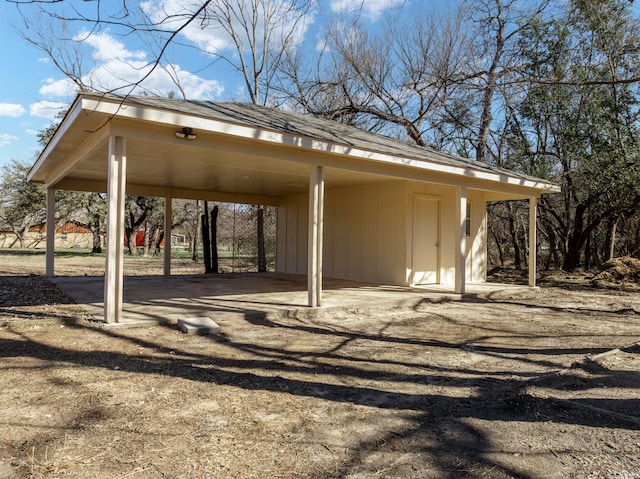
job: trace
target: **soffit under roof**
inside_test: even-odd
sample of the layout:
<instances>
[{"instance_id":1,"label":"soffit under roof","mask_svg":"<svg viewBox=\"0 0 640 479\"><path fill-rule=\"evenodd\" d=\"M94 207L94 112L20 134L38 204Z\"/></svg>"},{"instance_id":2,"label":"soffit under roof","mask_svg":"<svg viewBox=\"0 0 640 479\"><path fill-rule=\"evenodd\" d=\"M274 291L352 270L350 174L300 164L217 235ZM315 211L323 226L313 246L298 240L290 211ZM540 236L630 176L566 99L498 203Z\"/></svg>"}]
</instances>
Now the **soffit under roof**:
<instances>
[{"instance_id":1,"label":"soffit under roof","mask_svg":"<svg viewBox=\"0 0 640 479\"><path fill-rule=\"evenodd\" d=\"M421 148L330 121L243 103L218 103L144 97L121 97L86 93L79 95L51 141L30 172L30 180L54 186L73 186L77 189L105 188L109 135L127 137L127 183L160 191L167 188L187 191L250 195L274 198L307 191L310 167L317 164L325 166L326 187L348 186L360 183L387 180L392 177L467 186L509 197L537 196L541 193L558 191L557 186L545 181L439 152L429 148ZM192 141L177 138L174 133L184 127L192 127L198 138Z\"/></svg>"}]
</instances>

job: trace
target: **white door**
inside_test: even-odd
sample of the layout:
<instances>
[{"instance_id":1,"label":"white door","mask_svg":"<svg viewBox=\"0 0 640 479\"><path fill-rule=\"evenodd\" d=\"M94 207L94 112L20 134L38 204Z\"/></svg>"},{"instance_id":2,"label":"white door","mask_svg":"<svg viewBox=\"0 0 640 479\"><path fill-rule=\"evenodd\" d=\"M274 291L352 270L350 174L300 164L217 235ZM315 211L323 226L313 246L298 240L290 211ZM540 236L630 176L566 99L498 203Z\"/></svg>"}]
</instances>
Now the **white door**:
<instances>
[{"instance_id":1,"label":"white door","mask_svg":"<svg viewBox=\"0 0 640 479\"><path fill-rule=\"evenodd\" d=\"M439 279L440 223L440 204L439 200L431 198L416 196L414 200L413 231L413 284L417 285L424 284L439 284Z\"/></svg>"}]
</instances>

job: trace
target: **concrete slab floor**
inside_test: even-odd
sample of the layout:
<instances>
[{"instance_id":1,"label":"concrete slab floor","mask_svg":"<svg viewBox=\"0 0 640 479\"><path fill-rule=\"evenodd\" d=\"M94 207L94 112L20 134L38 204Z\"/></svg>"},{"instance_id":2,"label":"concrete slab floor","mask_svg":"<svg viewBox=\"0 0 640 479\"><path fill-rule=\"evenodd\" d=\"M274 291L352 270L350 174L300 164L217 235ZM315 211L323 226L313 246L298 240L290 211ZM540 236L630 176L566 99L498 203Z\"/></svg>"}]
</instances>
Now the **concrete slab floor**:
<instances>
[{"instance_id":1,"label":"concrete slab floor","mask_svg":"<svg viewBox=\"0 0 640 479\"><path fill-rule=\"evenodd\" d=\"M273 273L229 273L214 275L133 276L124 277L123 321L113 326L122 327L146 324L174 324L182 317L209 317L215 321L222 320L258 318L273 319L280 317L321 318L327 315L337 316L370 310L405 308L418 309L420 304L425 302L434 303L472 299L501 291L531 289L525 286L521 286L486 283L468 286L466 295L454 294L451 289L437 285L412 288L324 278L323 299L321 308L311 308L307 306L307 276ZM51 280L97 321L103 320L103 305L104 277L56 277Z\"/></svg>"}]
</instances>

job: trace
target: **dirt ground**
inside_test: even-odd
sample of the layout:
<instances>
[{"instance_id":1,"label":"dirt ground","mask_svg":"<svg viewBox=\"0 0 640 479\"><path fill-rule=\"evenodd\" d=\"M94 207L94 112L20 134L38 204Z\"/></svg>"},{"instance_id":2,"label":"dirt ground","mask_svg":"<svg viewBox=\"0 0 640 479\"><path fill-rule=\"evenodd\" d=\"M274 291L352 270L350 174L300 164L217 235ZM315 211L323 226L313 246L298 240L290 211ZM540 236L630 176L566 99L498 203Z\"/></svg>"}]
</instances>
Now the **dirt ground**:
<instances>
[{"instance_id":1,"label":"dirt ground","mask_svg":"<svg viewBox=\"0 0 640 479\"><path fill-rule=\"evenodd\" d=\"M82 310L42 277L43 257L0 254L0 478L481 478L640 478L640 296L637 285L627 284L622 288L596 287L583 275L554 275L545 279L539 292L505 293L463 302L424 303L415 309L383 311L318 320L238 320L223 325L222 335L189 337L167 326L111 331L90 325ZM56 269L63 274L97 273L102 258L57 257ZM160 271L160 260L126 260L127 273ZM188 272L189 263L177 263L173 270Z\"/></svg>"}]
</instances>

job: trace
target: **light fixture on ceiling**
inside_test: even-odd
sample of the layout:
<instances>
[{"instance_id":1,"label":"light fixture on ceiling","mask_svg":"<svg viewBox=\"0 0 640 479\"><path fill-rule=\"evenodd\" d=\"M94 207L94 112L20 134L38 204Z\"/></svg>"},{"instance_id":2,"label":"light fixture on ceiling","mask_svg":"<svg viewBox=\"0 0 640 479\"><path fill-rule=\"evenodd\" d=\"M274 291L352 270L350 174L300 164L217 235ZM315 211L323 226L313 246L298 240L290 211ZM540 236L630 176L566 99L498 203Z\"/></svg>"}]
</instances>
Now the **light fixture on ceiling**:
<instances>
[{"instance_id":1,"label":"light fixture on ceiling","mask_svg":"<svg viewBox=\"0 0 640 479\"><path fill-rule=\"evenodd\" d=\"M197 137L192 128L186 127L184 127L180 130L175 132L176 136L179 138L190 140L195 140Z\"/></svg>"}]
</instances>

